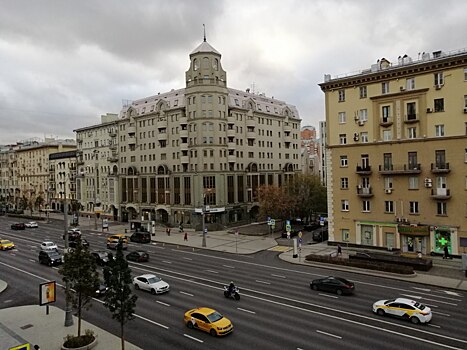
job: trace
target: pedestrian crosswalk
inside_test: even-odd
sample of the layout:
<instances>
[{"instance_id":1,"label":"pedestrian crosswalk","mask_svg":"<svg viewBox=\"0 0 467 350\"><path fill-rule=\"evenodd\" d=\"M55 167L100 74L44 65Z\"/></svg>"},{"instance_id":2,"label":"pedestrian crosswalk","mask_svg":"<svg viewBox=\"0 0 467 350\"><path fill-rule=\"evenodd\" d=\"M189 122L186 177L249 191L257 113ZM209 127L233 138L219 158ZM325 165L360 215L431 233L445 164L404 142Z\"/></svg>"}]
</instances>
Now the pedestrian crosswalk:
<instances>
[{"instance_id":1,"label":"pedestrian crosswalk","mask_svg":"<svg viewBox=\"0 0 467 350\"><path fill-rule=\"evenodd\" d=\"M287 251L291 249L291 247L287 246L282 246L278 245L268 249L270 251L286 252Z\"/></svg>"}]
</instances>

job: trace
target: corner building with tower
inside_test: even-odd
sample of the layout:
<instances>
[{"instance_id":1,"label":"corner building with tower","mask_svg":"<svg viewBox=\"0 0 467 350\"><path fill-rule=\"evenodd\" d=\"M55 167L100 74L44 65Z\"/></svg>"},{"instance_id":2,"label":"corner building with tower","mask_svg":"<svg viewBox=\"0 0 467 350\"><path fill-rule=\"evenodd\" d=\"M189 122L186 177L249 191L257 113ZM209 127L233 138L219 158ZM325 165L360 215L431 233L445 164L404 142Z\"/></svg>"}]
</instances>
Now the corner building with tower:
<instances>
[{"instance_id":1,"label":"corner building with tower","mask_svg":"<svg viewBox=\"0 0 467 350\"><path fill-rule=\"evenodd\" d=\"M259 212L257 190L260 185L282 185L300 171L300 119L296 107L285 102L246 90L242 91L227 87L227 75L221 64L221 55L205 40L189 55L191 67L185 72L186 87L125 103L119 115L108 114L102 117L102 124L76 129L78 150L78 167L77 188L79 200L85 211L93 212L97 206L104 214L123 221L142 219L200 229L202 225L200 213L205 212L205 226L211 230L254 220Z\"/></svg>"}]
</instances>

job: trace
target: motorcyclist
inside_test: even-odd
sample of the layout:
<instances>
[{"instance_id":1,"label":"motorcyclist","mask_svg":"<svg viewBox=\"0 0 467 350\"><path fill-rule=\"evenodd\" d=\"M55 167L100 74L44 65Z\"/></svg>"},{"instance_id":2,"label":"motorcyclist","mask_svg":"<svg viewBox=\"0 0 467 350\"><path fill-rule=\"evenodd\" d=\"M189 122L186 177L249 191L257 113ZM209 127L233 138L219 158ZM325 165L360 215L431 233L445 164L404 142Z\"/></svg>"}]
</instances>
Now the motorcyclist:
<instances>
[{"instance_id":1,"label":"motorcyclist","mask_svg":"<svg viewBox=\"0 0 467 350\"><path fill-rule=\"evenodd\" d=\"M232 295L234 293L235 289L235 285L233 281L231 281L229 285L228 290L229 294Z\"/></svg>"}]
</instances>

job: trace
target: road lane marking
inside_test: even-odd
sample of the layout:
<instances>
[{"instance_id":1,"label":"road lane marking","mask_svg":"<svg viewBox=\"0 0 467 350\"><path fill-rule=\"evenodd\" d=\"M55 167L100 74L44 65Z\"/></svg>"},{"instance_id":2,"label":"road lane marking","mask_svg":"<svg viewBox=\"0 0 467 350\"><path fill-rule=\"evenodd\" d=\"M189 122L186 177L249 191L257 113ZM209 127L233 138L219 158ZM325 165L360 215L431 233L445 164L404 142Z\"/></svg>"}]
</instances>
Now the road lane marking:
<instances>
[{"instance_id":1,"label":"road lane marking","mask_svg":"<svg viewBox=\"0 0 467 350\"><path fill-rule=\"evenodd\" d=\"M317 294L323 296L337 299L338 298L337 296L321 293L319 293Z\"/></svg>"},{"instance_id":2,"label":"road lane marking","mask_svg":"<svg viewBox=\"0 0 467 350\"><path fill-rule=\"evenodd\" d=\"M29 261L34 262L36 262L36 260L30 259L29 260Z\"/></svg>"},{"instance_id":3,"label":"road lane marking","mask_svg":"<svg viewBox=\"0 0 467 350\"><path fill-rule=\"evenodd\" d=\"M316 330L316 332L321 334L325 335L339 339L343 339L341 338L343 337L336 335L326 332L318 330Z\"/></svg>"},{"instance_id":4,"label":"road lane marking","mask_svg":"<svg viewBox=\"0 0 467 350\"><path fill-rule=\"evenodd\" d=\"M441 328L441 326L432 324L430 323L429 323L426 325L437 328Z\"/></svg>"},{"instance_id":5,"label":"road lane marking","mask_svg":"<svg viewBox=\"0 0 467 350\"><path fill-rule=\"evenodd\" d=\"M274 274L271 274L271 276L282 278L284 278L285 280L286 276Z\"/></svg>"},{"instance_id":6,"label":"road lane marking","mask_svg":"<svg viewBox=\"0 0 467 350\"><path fill-rule=\"evenodd\" d=\"M423 288L415 287L411 287L414 289L423 291L430 292L431 290L432 289Z\"/></svg>"},{"instance_id":7,"label":"road lane marking","mask_svg":"<svg viewBox=\"0 0 467 350\"><path fill-rule=\"evenodd\" d=\"M9 303L13 301L14 300L8 299L10 300L5 300L4 303Z\"/></svg>"},{"instance_id":8,"label":"road lane marking","mask_svg":"<svg viewBox=\"0 0 467 350\"><path fill-rule=\"evenodd\" d=\"M197 338L191 336L187 334L184 334L184 336L191 339L201 343L204 343L204 341Z\"/></svg>"},{"instance_id":9,"label":"road lane marking","mask_svg":"<svg viewBox=\"0 0 467 350\"><path fill-rule=\"evenodd\" d=\"M194 259L186 257L183 257L183 259L187 260L191 260L190 261Z\"/></svg>"},{"instance_id":10,"label":"road lane marking","mask_svg":"<svg viewBox=\"0 0 467 350\"><path fill-rule=\"evenodd\" d=\"M449 295L458 296L456 297L461 297L463 296L458 293L453 291L441 290L443 291L437 291L435 292L441 293L445 293Z\"/></svg>"},{"instance_id":11,"label":"road lane marking","mask_svg":"<svg viewBox=\"0 0 467 350\"><path fill-rule=\"evenodd\" d=\"M170 306L170 304L165 303L161 301L155 301L158 303L165 306Z\"/></svg>"},{"instance_id":12,"label":"road lane marking","mask_svg":"<svg viewBox=\"0 0 467 350\"><path fill-rule=\"evenodd\" d=\"M443 315L444 316L449 317L452 315L444 313L436 311L432 311L433 314Z\"/></svg>"},{"instance_id":13,"label":"road lane marking","mask_svg":"<svg viewBox=\"0 0 467 350\"><path fill-rule=\"evenodd\" d=\"M195 295L182 291L179 292L179 293L190 296L194 296Z\"/></svg>"},{"instance_id":14,"label":"road lane marking","mask_svg":"<svg viewBox=\"0 0 467 350\"><path fill-rule=\"evenodd\" d=\"M203 271L210 272L216 274L220 273L219 272L212 270L205 270Z\"/></svg>"},{"instance_id":15,"label":"road lane marking","mask_svg":"<svg viewBox=\"0 0 467 350\"><path fill-rule=\"evenodd\" d=\"M258 280L254 280L258 283L260 283L270 285L271 283L264 281Z\"/></svg>"},{"instance_id":16,"label":"road lane marking","mask_svg":"<svg viewBox=\"0 0 467 350\"><path fill-rule=\"evenodd\" d=\"M163 260L162 261L163 263L172 264L172 262L171 261Z\"/></svg>"},{"instance_id":17,"label":"road lane marking","mask_svg":"<svg viewBox=\"0 0 467 350\"><path fill-rule=\"evenodd\" d=\"M235 269L235 267L230 265L221 265L224 267L228 268Z\"/></svg>"},{"instance_id":18,"label":"road lane marking","mask_svg":"<svg viewBox=\"0 0 467 350\"><path fill-rule=\"evenodd\" d=\"M442 301L437 299L433 299L420 296L416 296L408 294L401 294L401 295L409 297L416 299L422 299L432 301L436 301L438 303L450 305L455 306L459 305L458 304Z\"/></svg>"},{"instance_id":19,"label":"road lane marking","mask_svg":"<svg viewBox=\"0 0 467 350\"><path fill-rule=\"evenodd\" d=\"M249 310L241 308L237 308L238 310L246 312L252 314L256 314L256 312Z\"/></svg>"}]
</instances>

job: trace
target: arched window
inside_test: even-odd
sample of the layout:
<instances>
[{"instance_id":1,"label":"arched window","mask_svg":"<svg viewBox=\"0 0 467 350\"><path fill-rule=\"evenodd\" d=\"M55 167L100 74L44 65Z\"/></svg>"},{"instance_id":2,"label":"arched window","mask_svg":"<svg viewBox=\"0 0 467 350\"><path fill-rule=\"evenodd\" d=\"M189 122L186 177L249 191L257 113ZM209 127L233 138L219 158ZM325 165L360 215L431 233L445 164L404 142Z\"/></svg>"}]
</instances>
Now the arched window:
<instances>
[{"instance_id":1,"label":"arched window","mask_svg":"<svg viewBox=\"0 0 467 350\"><path fill-rule=\"evenodd\" d=\"M199 64L198 59L195 58L193 61L193 68L196 72L199 68Z\"/></svg>"},{"instance_id":2,"label":"arched window","mask_svg":"<svg viewBox=\"0 0 467 350\"><path fill-rule=\"evenodd\" d=\"M204 57L203 60L203 68L208 69L209 67L209 59L208 57Z\"/></svg>"},{"instance_id":3,"label":"arched window","mask_svg":"<svg viewBox=\"0 0 467 350\"><path fill-rule=\"evenodd\" d=\"M216 57L213 61L213 69L218 70L218 65L219 63L217 58Z\"/></svg>"}]
</instances>

